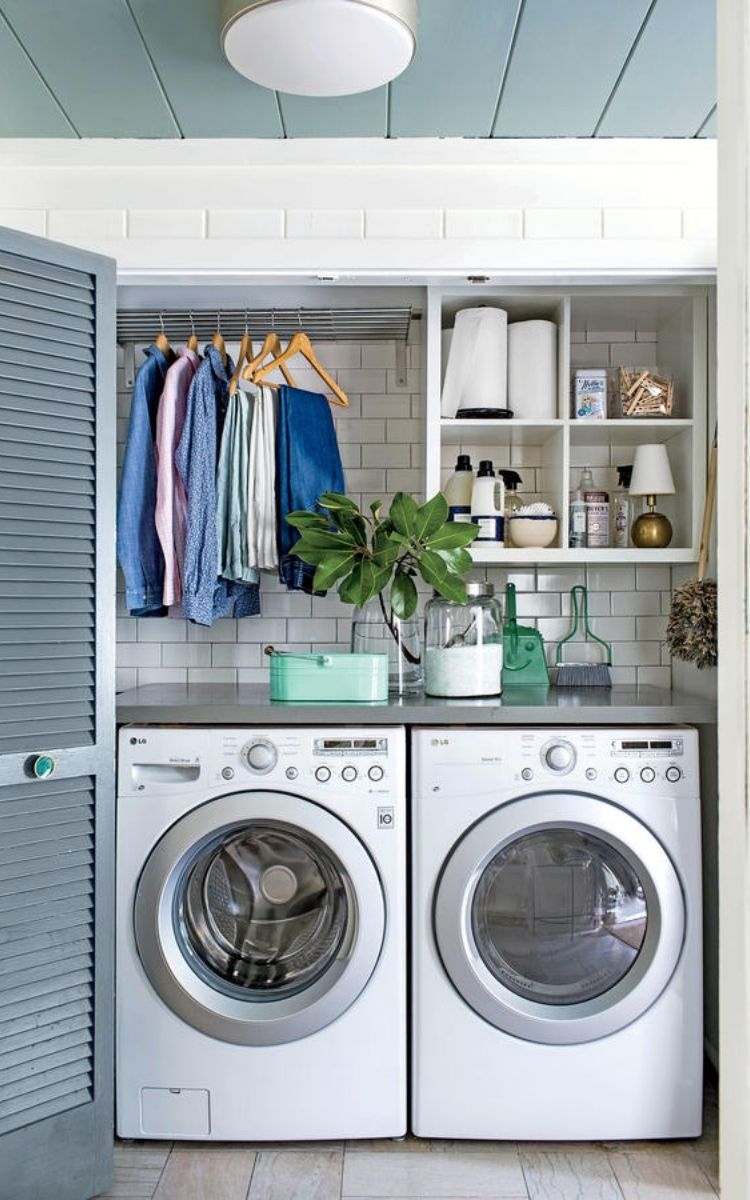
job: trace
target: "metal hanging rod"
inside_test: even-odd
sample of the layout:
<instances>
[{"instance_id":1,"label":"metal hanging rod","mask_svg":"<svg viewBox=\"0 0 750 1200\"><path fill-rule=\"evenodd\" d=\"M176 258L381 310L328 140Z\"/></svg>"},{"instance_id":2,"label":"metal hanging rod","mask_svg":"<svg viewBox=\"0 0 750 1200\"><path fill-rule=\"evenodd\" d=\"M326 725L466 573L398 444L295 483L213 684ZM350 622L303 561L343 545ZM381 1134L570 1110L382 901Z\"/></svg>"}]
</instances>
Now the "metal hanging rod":
<instances>
[{"instance_id":1,"label":"metal hanging rod","mask_svg":"<svg viewBox=\"0 0 750 1200\"><path fill-rule=\"evenodd\" d=\"M119 310L117 314L117 340L120 344L149 342L161 331L176 342L184 341L194 333L200 341L209 339L218 330L229 340L239 340L246 331L254 338L262 338L271 330L275 330L281 338L290 337L299 330L304 330L313 341L408 341L411 320L422 317L409 306L388 308L299 308L162 310Z\"/></svg>"}]
</instances>

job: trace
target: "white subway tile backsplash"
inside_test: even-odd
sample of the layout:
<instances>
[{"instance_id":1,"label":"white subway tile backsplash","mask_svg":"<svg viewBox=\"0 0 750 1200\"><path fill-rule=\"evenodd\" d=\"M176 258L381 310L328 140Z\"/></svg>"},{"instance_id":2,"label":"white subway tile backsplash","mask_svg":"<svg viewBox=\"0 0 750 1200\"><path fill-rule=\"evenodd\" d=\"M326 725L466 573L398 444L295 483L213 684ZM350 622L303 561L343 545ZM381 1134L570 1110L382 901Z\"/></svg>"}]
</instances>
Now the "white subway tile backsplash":
<instances>
[{"instance_id":1,"label":"white subway tile backsplash","mask_svg":"<svg viewBox=\"0 0 750 1200\"><path fill-rule=\"evenodd\" d=\"M635 635L638 640L651 640L662 642L666 638L667 618L666 614L657 616L640 616L636 618L636 628Z\"/></svg>"},{"instance_id":2,"label":"white subway tile backsplash","mask_svg":"<svg viewBox=\"0 0 750 1200\"><path fill-rule=\"evenodd\" d=\"M187 672L187 682L191 684L204 683L208 684L217 683L228 683L232 684L237 682L237 674L236 669L194 668L189 668Z\"/></svg>"},{"instance_id":3,"label":"white subway tile backsplash","mask_svg":"<svg viewBox=\"0 0 750 1200\"><path fill-rule=\"evenodd\" d=\"M602 218L600 209L543 209L526 209L524 216L524 230L526 238L579 239L599 239L602 235Z\"/></svg>"},{"instance_id":4,"label":"white subway tile backsplash","mask_svg":"<svg viewBox=\"0 0 750 1200\"><path fill-rule=\"evenodd\" d=\"M166 618L138 618L137 640L141 642L168 643L186 642L189 627L184 620Z\"/></svg>"},{"instance_id":5,"label":"white subway tile backsplash","mask_svg":"<svg viewBox=\"0 0 750 1200\"><path fill-rule=\"evenodd\" d=\"M256 668L261 666L262 650L260 644L246 643L225 643L212 646L212 656L210 665L216 668Z\"/></svg>"},{"instance_id":6,"label":"white subway tile backsplash","mask_svg":"<svg viewBox=\"0 0 750 1200\"><path fill-rule=\"evenodd\" d=\"M294 641L315 644L322 642L335 642L337 638L336 620L332 618L293 618L288 621L288 637L290 641Z\"/></svg>"},{"instance_id":7,"label":"white subway tile backsplash","mask_svg":"<svg viewBox=\"0 0 750 1200\"><path fill-rule=\"evenodd\" d=\"M282 209L238 209L232 210L210 209L207 215L207 233L209 238L244 239L252 240L257 239L282 238L284 231L284 214Z\"/></svg>"},{"instance_id":8,"label":"white subway tile backsplash","mask_svg":"<svg viewBox=\"0 0 750 1200\"><path fill-rule=\"evenodd\" d=\"M367 238L388 239L440 239L443 233L443 212L439 209L430 210L420 209L367 209L365 225Z\"/></svg>"},{"instance_id":9,"label":"white subway tile backsplash","mask_svg":"<svg viewBox=\"0 0 750 1200\"><path fill-rule=\"evenodd\" d=\"M362 210L315 210L289 209L286 215L286 237L291 238L355 239L364 237L364 215Z\"/></svg>"},{"instance_id":10,"label":"white subway tile backsplash","mask_svg":"<svg viewBox=\"0 0 750 1200\"><path fill-rule=\"evenodd\" d=\"M635 209L624 208L620 209L605 209L604 214L604 238L632 238L649 239L678 238L682 236L682 227L681 210L677 208L641 208Z\"/></svg>"},{"instance_id":11,"label":"white subway tile backsplash","mask_svg":"<svg viewBox=\"0 0 750 1200\"><path fill-rule=\"evenodd\" d=\"M616 666L658 666L660 662L660 648L658 642L647 642L614 642L612 646L613 662Z\"/></svg>"},{"instance_id":12,"label":"white subway tile backsplash","mask_svg":"<svg viewBox=\"0 0 750 1200\"><path fill-rule=\"evenodd\" d=\"M93 243L122 239L126 236L126 215L124 209L107 210L98 209L94 210L58 210L50 211L47 218L47 236L55 240L82 244L87 246Z\"/></svg>"},{"instance_id":13,"label":"white subway tile backsplash","mask_svg":"<svg viewBox=\"0 0 750 1200\"><path fill-rule=\"evenodd\" d=\"M205 212L201 209L130 209L128 213L127 233L129 238L168 239L202 239L205 235Z\"/></svg>"},{"instance_id":14,"label":"white subway tile backsplash","mask_svg":"<svg viewBox=\"0 0 750 1200\"><path fill-rule=\"evenodd\" d=\"M587 566L587 585L590 591L631 591L636 587L635 566L622 564L622 566Z\"/></svg>"},{"instance_id":15,"label":"white subway tile backsplash","mask_svg":"<svg viewBox=\"0 0 750 1200\"><path fill-rule=\"evenodd\" d=\"M190 643L186 642L179 644L165 644L162 649L162 665L166 667L207 667L211 665L211 654L212 648L209 643Z\"/></svg>"},{"instance_id":16,"label":"white subway tile backsplash","mask_svg":"<svg viewBox=\"0 0 750 1200\"><path fill-rule=\"evenodd\" d=\"M498 238L521 238L523 229L523 215L521 210L509 209L447 209L445 215L445 238L493 239Z\"/></svg>"},{"instance_id":17,"label":"white subway tile backsplash","mask_svg":"<svg viewBox=\"0 0 750 1200\"><path fill-rule=\"evenodd\" d=\"M402 444L392 442L384 445L366 445L362 447L362 467L409 467L411 463L411 448L408 443Z\"/></svg>"},{"instance_id":18,"label":"white subway tile backsplash","mask_svg":"<svg viewBox=\"0 0 750 1200\"><path fill-rule=\"evenodd\" d=\"M625 615L640 616L657 615L661 610L661 594L657 592L612 592L612 613L616 615Z\"/></svg>"},{"instance_id":19,"label":"white subway tile backsplash","mask_svg":"<svg viewBox=\"0 0 750 1200\"><path fill-rule=\"evenodd\" d=\"M186 668L138 668L138 687L145 686L152 684L184 684L188 682L188 673Z\"/></svg>"},{"instance_id":20,"label":"white subway tile backsplash","mask_svg":"<svg viewBox=\"0 0 750 1200\"><path fill-rule=\"evenodd\" d=\"M670 567L662 564L650 564L636 567L636 586L639 591L648 590L664 590L670 588ZM689 566L688 571L689 577L692 577L693 567Z\"/></svg>"},{"instance_id":21,"label":"white subway tile backsplash","mask_svg":"<svg viewBox=\"0 0 750 1200\"><path fill-rule=\"evenodd\" d=\"M683 237L687 239L715 240L718 232L716 211L705 208L685 208L683 212Z\"/></svg>"},{"instance_id":22,"label":"white subway tile backsplash","mask_svg":"<svg viewBox=\"0 0 750 1200\"><path fill-rule=\"evenodd\" d=\"M287 619L266 617L257 618L247 618L237 622L237 642L251 642L263 644L272 644L278 647L284 648L287 641ZM269 611L273 611L272 604L268 604Z\"/></svg>"},{"instance_id":23,"label":"white subway tile backsplash","mask_svg":"<svg viewBox=\"0 0 750 1200\"><path fill-rule=\"evenodd\" d=\"M0 226L39 236L46 236L47 214L45 209L4 208L0 210Z\"/></svg>"},{"instance_id":24,"label":"white subway tile backsplash","mask_svg":"<svg viewBox=\"0 0 750 1200\"><path fill-rule=\"evenodd\" d=\"M650 686L667 689L671 687L671 668L667 665L661 666L639 666L637 672L638 682L639 686Z\"/></svg>"},{"instance_id":25,"label":"white subway tile backsplash","mask_svg":"<svg viewBox=\"0 0 750 1200\"><path fill-rule=\"evenodd\" d=\"M118 655L118 667L156 667L161 666L162 644L137 642L135 643L122 643L119 648Z\"/></svg>"}]
</instances>

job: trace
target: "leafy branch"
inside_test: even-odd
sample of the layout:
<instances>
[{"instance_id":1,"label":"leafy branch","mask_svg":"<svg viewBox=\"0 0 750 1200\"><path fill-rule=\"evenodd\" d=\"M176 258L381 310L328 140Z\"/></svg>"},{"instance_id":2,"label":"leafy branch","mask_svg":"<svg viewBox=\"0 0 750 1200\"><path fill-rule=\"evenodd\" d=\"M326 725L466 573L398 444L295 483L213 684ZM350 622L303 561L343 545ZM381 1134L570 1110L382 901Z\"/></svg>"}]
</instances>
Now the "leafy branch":
<instances>
[{"instance_id":1,"label":"leafy branch","mask_svg":"<svg viewBox=\"0 0 750 1200\"><path fill-rule=\"evenodd\" d=\"M387 516L381 519L382 501L373 502L367 515L350 498L338 493L324 493L317 502L322 512L300 511L290 513L285 520L299 532L300 537L290 552L316 568L312 585L317 592L336 587L342 600L361 608L377 594L386 623L395 637L394 616L404 621L413 615L419 599L415 579L418 575L445 598L461 604L466 598L466 585L461 577L474 565L467 547L479 533L476 524L448 521L448 505L441 492L420 506L408 493L396 493ZM383 595L389 587L391 615L389 619Z\"/></svg>"}]
</instances>

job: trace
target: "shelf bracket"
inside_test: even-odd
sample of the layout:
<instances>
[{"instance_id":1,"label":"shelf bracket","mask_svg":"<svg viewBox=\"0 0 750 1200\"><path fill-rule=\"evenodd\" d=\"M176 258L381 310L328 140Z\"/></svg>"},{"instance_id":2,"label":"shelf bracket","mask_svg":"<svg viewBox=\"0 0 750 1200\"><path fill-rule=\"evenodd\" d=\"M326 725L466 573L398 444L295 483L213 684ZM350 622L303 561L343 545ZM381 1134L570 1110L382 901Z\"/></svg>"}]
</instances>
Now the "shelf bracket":
<instances>
[{"instance_id":1,"label":"shelf bracket","mask_svg":"<svg viewBox=\"0 0 750 1200\"><path fill-rule=\"evenodd\" d=\"M407 352L407 347L405 343L397 343L395 349L395 363L396 383L398 387L406 386L408 381Z\"/></svg>"}]
</instances>

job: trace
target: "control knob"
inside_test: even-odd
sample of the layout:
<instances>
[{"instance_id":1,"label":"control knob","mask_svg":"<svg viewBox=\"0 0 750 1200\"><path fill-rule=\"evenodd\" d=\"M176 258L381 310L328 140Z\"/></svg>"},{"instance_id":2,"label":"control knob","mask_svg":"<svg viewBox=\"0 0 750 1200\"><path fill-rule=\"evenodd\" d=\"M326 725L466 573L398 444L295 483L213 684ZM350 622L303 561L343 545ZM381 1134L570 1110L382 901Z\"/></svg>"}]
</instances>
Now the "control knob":
<instances>
[{"instance_id":1,"label":"control knob","mask_svg":"<svg viewBox=\"0 0 750 1200\"><path fill-rule=\"evenodd\" d=\"M630 777L630 773L627 768L622 766L615 769L614 776L615 781L622 784L627 783Z\"/></svg>"},{"instance_id":2,"label":"control knob","mask_svg":"<svg viewBox=\"0 0 750 1200\"><path fill-rule=\"evenodd\" d=\"M278 752L276 746L270 741L266 739L259 739L246 745L242 751L242 756L248 768L258 774L267 774L274 768L278 760Z\"/></svg>"},{"instance_id":3,"label":"control knob","mask_svg":"<svg viewBox=\"0 0 750 1200\"><path fill-rule=\"evenodd\" d=\"M543 750L543 760L546 767L557 774L566 774L572 770L576 761L576 756L574 748L569 742L554 742Z\"/></svg>"},{"instance_id":4,"label":"control knob","mask_svg":"<svg viewBox=\"0 0 750 1200\"><path fill-rule=\"evenodd\" d=\"M643 782L650 783L655 780L655 772L653 768L649 766L644 766L640 773L640 777Z\"/></svg>"},{"instance_id":5,"label":"control knob","mask_svg":"<svg viewBox=\"0 0 750 1200\"><path fill-rule=\"evenodd\" d=\"M672 765L667 768L665 775L668 782L673 783L677 782L681 779L682 775L681 769L679 767Z\"/></svg>"}]
</instances>

